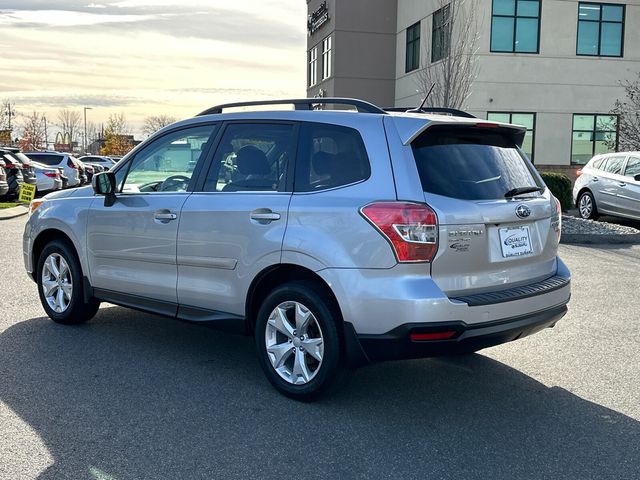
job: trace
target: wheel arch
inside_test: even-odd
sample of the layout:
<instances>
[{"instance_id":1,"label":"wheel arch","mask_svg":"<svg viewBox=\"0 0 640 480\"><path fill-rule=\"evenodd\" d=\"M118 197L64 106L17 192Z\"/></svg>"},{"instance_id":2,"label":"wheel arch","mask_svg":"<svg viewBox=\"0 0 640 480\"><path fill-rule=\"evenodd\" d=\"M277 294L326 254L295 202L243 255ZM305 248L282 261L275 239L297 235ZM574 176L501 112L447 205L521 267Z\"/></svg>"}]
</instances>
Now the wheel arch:
<instances>
[{"instance_id":1,"label":"wheel arch","mask_svg":"<svg viewBox=\"0 0 640 480\"><path fill-rule=\"evenodd\" d=\"M594 200L594 206L595 204L595 197L593 193L589 187L585 186L581 188L576 196L576 200L575 205L576 209L578 207L580 198L582 194L586 192L590 193L592 197Z\"/></svg>"},{"instance_id":2,"label":"wheel arch","mask_svg":"<svg viewBox=\"0 0 640 480\"><path fill-rule=\"evenodd\" d=\"M271 291L278 286L288 282L297 281L311 281L326 295L339 317L340 324L343 324L343 316L337 299L334 293L328 284L315 272L305 267L294 264L279 264L267 268L261 271L254 279L248 289L246 298L245 311L246 327L248 332L252 334L255 326L255 318L262 302Z\"/></svg>"},{"instance_id":3,"label":"wheel arch","mask_svg":"<svg viewBox=\"0 0 640 480\"><path fill-rule=\"evenodd\" d=\"M31 252L31 259L34 271L34 281L37 276L37 272L36 271L39 257L46 245L55 240L59 240L63 241L71 246L82 268L82 263L80 259L78 250L71 237L61 230L54 228L48 228L38 233L38 234L34 240Z\"/></svg>"}]
</instances>

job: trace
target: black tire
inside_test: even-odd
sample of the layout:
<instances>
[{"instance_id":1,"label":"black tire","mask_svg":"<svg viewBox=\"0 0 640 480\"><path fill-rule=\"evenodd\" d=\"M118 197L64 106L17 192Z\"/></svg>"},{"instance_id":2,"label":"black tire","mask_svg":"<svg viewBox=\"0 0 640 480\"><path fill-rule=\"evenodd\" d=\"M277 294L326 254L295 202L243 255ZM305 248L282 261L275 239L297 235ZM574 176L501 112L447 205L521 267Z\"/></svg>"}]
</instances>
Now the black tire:
<instances>
[{"instance_id":1,"label":"black tire","mask_svg":"<svg viewBox=\"0 0 640 480\"><path fill-rule=\"evenodd\" d=\"M255 332L255 339L259 361L268 380L280 393L297 400L309 401L328 391L332 386L337 385L342 378L345 371L343 367L343 339L339 329L341 322L340 315L330 300L326 298L326 294L311 281L300 281L283 284L267 295L260 308L256 319ZM267 352L266 337L267 324L270 316L274 309L285 302L297 302L303 305L312 313L320 329L324 351L321 362L317 368L313 377L306 383L299 385L291 383L280 376L272 364Z\"/></svg>"},{"instance_id":2,"label":"black tire","mask_svg":"<svg viewBox=\"0 0 640 480\"><path fill-rule=\"evenodd\" d=\"M54 322L67 325L72 325L84 323L94 317L98 310L100 305L99 300L92 298L86 303L84 299L84 286L82 270L74 248L67 242L59 240L54 240L46 245L39 256L36 268L36 278L40 300L44 309L47 314ZM43 269L46 259L53 254L58 255L64 259L68 266L71 274L71 283L72 288L71 297L65 310L61 312L55 311L49 304L46 299L42 285L43 277Z\"/></svg>"},{"instance_id":3,"label":"black tire","mask_svg":"<svg viewBox=\"0 0 640 480\"><path fill-rule=\"evenodd\" d=\"M599 216L595 199L590 191L584 191L579 196L577 204L579 216L584 219L589 219L596 220ZM591 206L590 211L587 207L587 204Z\"/></svg>"}]
</instances>

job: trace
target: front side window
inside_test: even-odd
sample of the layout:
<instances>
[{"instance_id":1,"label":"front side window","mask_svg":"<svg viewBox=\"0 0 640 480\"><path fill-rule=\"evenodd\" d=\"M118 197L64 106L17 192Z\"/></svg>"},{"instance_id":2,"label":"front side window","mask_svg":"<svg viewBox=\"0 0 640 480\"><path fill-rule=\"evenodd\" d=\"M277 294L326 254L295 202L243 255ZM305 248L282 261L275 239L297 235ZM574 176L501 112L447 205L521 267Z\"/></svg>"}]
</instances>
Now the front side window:
<instances>
[{"instance_id":1,"label":"front side window","mask_svg":"<svg viewBox=\"0 0 640 480\"><path fill-rule=\"evenodd\" d=\"M487 119L489 120L514 124L525 126L527 130L522 145L522 149L531 161L534 161L535 129L536 113L523 113L501 112L489 112L487 115Z\"/></svg>"},{"instance_id":2,"label":"front side window","mask_svg":"<svg viewBox=\"0 0 640 480\"><path fill-rule=\"evenodd\" d=\"M406 33L406 65L405 72L409 72L415 70L419 67L420 57L420 22L419 22L407 28Z\"/></svg>"},{"instance_id":3,"label":"front side window","mask_svg":"<svg viewBox=\"0 0 640 480\"><path fill-rule=\"evenodd\" d=\"M301 140L296 167L295 182L295 192L309 192L347 185L367 179L370 175L370 165L364 144L359 132L354 129L336 125L309 123L303 125L301 129Z\"/></svg>"},{"instance_id":4,"label":"front side window","mask_svg":"<svg viewBox=\"0 0 640 480\"><path fill-rule=\"evenodd\" d=\"M322 45L322 80L329 78L332 74L332 37L328 36L323 40Z\"/></svg>"},{"instance_id":5,"label":"front side window","mask_svg":"<svg viewBox=\"0 0 640 480\"><path fill-rule=\"evenodd\" d=\"M573 119L571 164L585 165L594 155L612 152L616 150L617 140L617 117L609 115L585 114L574 114Z\"/></svg>"},{"instance_id":6,"label":"front side window","mask_svg":"<svg viewBox=\"0 0 640 480\"><path fill-rule=\"evenodd\" d=\"M450 17L450 5L446 5L433 13L432 36L432 47L431 62L435 62L447 57L449 54L451 30Z\"/></svg>"},{"instance_id":7,"label":"front side window","mask_svg":"<svg viewBox=\"0 0 640 480\"><path fill-rule=\"evenodd\" d=\"M147 194L186 191L195 167L206 148L208 141L216 127L215 125L201 125L169 133L155 140L138 152L128 164L116 172L117 184L123 193L143 193Z\"/></svg>"},{"instance_id":8,"label":"front side window","mask_svg":"<svg viewBox=\"0 0 640 480\"><path fill-rule=\"evenodd\" d=\"M624 176L632 178L640 174L640 159L635 157L630 157L628 161L627 165L625 169Z\"/></svg>"},{"instance_id":9,"label":"front side window","mask_svg":"<svg viewBox=\"0 0 640 480\"><path fill-rule=\"evenodd\" d=\"M245 123L229 124L218 146L210 169L207 175L204 191L211 192L284 191L288 164L295 150L295 133L293 124Z\"/></svg>"},{"instance_id":10,"label":"front side window","mask_svg":"<svg viewBox=\"0 0 640 480\"><path fill-rule=\"evenodd\" d=\"M578 22L577 55L598 56L606 56L621 57L623 50L623 38L625 11L624 5L591 3L579 3Z\"/></svg>"},{"instance_id":11,"label":"front side window","mask_svg":"<svg viewBox=\"0 0 640 480\"><path fill-rule=\"evenodd\" d=\"M493 0L492 9L491 40L491 52L539 53L540 5L540 0Z\"/></svg>"},{"instance_id":12,"label":"front side window","mask_svg":"<svg viewBox=\"0 0 640 480\"><path fill-rule=\"evenodd\" d=\"M308 53L308 86L312 86L316 84L318 80L317 75L318 71L317 70L318 64L317 66L318 60L318 46L314 46Z\"/></svg>"}]
</instances>

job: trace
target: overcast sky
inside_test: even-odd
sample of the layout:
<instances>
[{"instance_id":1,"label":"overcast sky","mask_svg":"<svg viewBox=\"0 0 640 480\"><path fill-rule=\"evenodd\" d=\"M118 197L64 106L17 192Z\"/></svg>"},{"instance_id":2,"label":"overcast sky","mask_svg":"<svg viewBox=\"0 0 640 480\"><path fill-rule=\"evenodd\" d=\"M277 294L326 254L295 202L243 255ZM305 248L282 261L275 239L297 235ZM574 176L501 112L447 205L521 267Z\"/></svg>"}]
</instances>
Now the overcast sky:
<instances>
[{"instance_id":1,"label":"overcast sky","mask_svg":"<svg viewBox=\"0 0 640 480\"><path fill-rule=\"evenodd\" d=\"M9 98L13 100L19 113L42 112L55 122L56 112L63 108L81 110L85 106L93 108L87 114L88 121L105 122L110 113L122 112L137 132L145 116L164 113L180 118L188 117L214 104L230 101L305 95L305 50L306 2L302 0L43 0L0 0L0 99Z\"/></svg>"}]
</instances>

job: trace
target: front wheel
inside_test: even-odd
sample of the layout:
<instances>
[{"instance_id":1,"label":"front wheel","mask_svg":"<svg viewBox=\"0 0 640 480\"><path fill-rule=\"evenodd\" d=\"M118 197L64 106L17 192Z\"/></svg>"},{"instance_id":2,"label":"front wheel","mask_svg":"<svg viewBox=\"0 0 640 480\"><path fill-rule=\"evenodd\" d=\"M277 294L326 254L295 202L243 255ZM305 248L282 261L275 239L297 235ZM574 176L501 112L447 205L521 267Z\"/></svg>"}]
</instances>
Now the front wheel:
<instances>
[{"instance_id":1,"label":"front wheel","mask_svg":"<svg viewBox=\"0 0 640 480\"><path fill-rule=\"evenodd\" d=\"M301 400L311 400L327 390L343 373L341 358L342 342L338 329L339 315L320 289L310 282L296 282L283 285L275 289L267 296L258 313L255 330L255 339L261 365L268 379L277 390L290 397Z\"/></svg>"},{"instance_id":2,"label":"front wheel","mask_svg":"<svg viewBox=\"0 0 640 480\"><path fill-rule=\"evenodd\" d=\"M580 196L578 200L578 208L580 217L584 219L592 219L594 220L598 218L598 214L596 205L595 200L591 192L585 190Z\"/></svg>"},{"instance_id":3,"label":"front wheel","mask_svg":"<svg viewBox=\"0 0 640 480\"><path fill-rule=\"evenodd\" d=\"M63 324L77 324L85 322L90 319L98 312L99 302L93 298L85 303L82 270L74 250L67 242L56 240L47 244L40 255L37 266L37 282L40 299L46 313L53 321Z\"/></svg>"}]
</instances>

